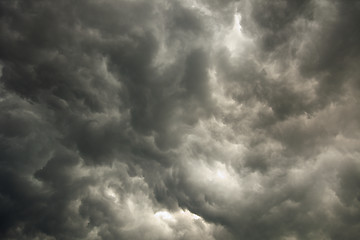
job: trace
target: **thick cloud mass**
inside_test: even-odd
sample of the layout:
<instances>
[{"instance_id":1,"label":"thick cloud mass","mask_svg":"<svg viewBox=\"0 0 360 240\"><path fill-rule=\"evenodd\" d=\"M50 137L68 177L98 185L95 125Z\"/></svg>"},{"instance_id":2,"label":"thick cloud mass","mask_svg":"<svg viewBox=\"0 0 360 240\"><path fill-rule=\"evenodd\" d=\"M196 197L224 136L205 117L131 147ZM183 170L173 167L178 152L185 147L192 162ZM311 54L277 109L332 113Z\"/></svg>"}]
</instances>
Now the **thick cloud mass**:
<instances>
[{"instance_id":1,"label":"thick cloud mass","mask_svg":"<svg viewBox=\"0 0 360 240\"><path fill-rule=\"evenodd\" d=\"M221 1L189 0L118 0L39 1L2 0L0 7L0 239L154 239L167 239L319 240L360 240L360 44L360 1L309 0L305 1L281 0L272 1L260 0Z\"/></svg>"}]
</instances>

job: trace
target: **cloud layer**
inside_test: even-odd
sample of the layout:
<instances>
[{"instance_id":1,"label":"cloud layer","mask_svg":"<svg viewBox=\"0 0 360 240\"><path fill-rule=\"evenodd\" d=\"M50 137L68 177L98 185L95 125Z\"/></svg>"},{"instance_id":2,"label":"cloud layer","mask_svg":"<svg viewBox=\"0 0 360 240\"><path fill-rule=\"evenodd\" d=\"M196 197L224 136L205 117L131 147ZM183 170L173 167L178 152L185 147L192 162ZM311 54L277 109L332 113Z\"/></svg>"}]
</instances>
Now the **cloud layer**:
<instances>
[{"instance_id":1,"label":"cloud layer","mask_svg":"<svg viewBox=\"0 0 360 240\"><path fill-rule=\"evenodd\" d=\"M0 238L5 239L243 239L251 240L270 239L302 239L351 240L360 238L360 86L359 81L360 43L360 1L296 0L191 1L144 0L36 1L5 0L0 2L0 110Z\"/></svg>"}]
</instances>

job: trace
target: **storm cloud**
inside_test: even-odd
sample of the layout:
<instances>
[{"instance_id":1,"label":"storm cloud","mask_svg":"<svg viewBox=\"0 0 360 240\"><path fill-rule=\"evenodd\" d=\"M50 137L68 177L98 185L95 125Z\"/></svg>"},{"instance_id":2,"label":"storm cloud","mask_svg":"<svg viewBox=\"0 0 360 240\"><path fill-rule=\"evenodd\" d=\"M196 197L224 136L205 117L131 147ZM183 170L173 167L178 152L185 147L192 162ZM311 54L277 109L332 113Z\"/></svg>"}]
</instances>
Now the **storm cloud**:
<instances>
[{"instance_id":1,"label":"storm cloud","mask_svg":"<svg viewBox=\"0 0 360 240\"><path fill-rule=\"evenodd\" d=\"M303 1L279 0L274 1L256 0L223 1L217 0L120 0L38 1L2 0L0 7L0 239L154 239L171 239L318 240L351 240L360 239L360 51L360 1L309 0Z\"/></svg>"}]
</instances>

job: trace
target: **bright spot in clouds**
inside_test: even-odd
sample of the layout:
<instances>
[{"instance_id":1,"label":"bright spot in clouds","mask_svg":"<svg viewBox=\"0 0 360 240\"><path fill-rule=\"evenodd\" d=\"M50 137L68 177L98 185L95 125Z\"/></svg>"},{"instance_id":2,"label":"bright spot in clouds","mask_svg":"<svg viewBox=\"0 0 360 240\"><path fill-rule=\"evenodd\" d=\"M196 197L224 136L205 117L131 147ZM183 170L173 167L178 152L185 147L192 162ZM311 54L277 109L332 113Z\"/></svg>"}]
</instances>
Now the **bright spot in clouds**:
<instances>
[{"instance_id":1,"label":"bright spot in clouds","mask_svg":"<svg viewBox=\"0 0 360 240\"><path fill-rule=\"evenodd\" d=\"M160 218L158 219L173 221L174 219L174 218L171 213L170 213L166 211L159 211L155 213L155 217Z\"/></svg>"},{"instance_id":2,"label":"bright spot in clouds","mask_svg":"<svg viewBox=\"0 0 360 240\"><path fill-rule=\"evenodd\" d=\"M242 31L241 22L241 15L238 13L237 12L234 16L234 29L235 29L240 32Z\"/></svg>"},{"instance_id":3,"label":"bright spot in clouds","mask_svg":"<svg viewBox=\"0 0 360 240\"><path fill-rule=\"evenodd\" d=\"M218 171L216 172L218 177L221 179L225 179L226 177L225 173L220 170L216 170Z\"/></svg>"},{"instance_id":4,"label":"bright spot in clouds","mask_svg":"<svg viewBox=\"0 0 360 240\"><path fill-rule=\"evenodd\" d=\"M115 203L118 202L118 198L114 190L110 188L107 188L105 191L105 195L115 202Z\"/></svg>"}]
</instances>

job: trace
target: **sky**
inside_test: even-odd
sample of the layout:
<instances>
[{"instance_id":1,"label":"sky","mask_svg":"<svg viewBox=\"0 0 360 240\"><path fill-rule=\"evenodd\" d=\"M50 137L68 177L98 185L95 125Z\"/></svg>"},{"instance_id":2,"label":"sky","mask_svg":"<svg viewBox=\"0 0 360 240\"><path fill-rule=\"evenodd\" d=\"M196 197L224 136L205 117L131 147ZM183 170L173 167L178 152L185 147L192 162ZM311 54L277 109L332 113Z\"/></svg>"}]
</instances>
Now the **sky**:
<instances>
[{"instance_id":1,"label":"sky","mask_svg":"<svg viewBox=\"0 0 360 240\"><path fill-rule=\"evenodd\" d=\"M0 8L0 239L29 240L198 240L360 240L360 6L360 1L320 0L105 0L49 1L1 0Z\"/></svg>"}]
</instances>

